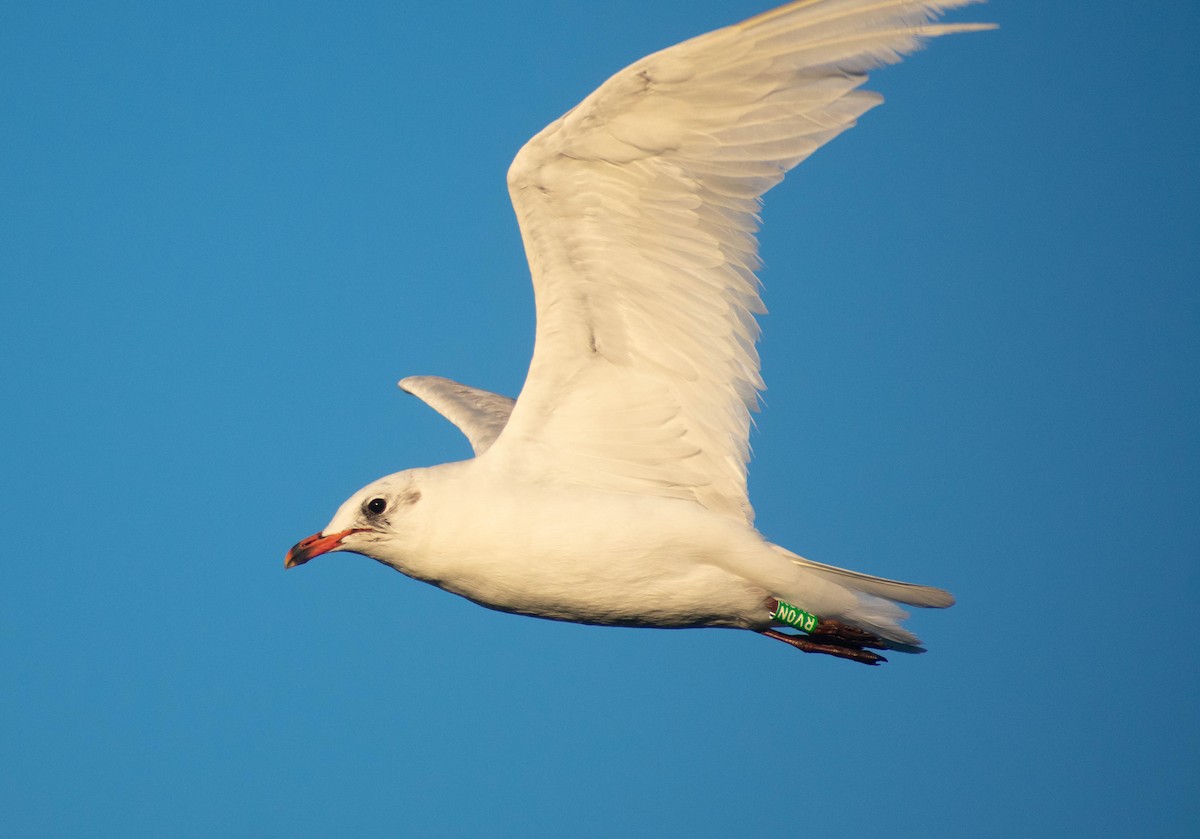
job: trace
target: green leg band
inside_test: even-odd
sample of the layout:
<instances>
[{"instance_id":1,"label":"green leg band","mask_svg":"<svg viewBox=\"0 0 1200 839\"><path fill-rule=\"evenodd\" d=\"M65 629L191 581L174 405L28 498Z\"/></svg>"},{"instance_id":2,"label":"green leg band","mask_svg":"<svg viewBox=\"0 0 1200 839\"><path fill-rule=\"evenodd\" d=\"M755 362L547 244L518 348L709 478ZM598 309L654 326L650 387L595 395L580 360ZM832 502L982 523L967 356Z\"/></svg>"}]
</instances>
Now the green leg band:
<instances>
[{"instance_id":1,"label":"green leg band","mask_svg":"<svg viewBox=\"0 0 1200 839\"><path fill-rule=\"evenodd\" d=\"M776 609L771 615L772 619L801 630L810 634L816 627L820 619L815 615L783 601L779 600Z\"/></svg>"}]
</instances>

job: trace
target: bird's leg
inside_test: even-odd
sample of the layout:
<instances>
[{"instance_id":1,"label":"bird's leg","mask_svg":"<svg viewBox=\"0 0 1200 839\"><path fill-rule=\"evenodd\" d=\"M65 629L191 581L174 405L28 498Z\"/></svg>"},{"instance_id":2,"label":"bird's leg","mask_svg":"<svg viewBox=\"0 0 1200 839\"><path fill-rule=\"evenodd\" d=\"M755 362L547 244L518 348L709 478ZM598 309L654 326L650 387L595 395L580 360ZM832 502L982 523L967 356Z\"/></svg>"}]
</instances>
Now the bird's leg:
<instances>
[{"instance_id":1,"label":"bird's leg","mask_svg":"<svg viewBox=\"0 0 1200 839\"><path fill-rule=\"evenodd\" d=\"M888 649L886 642L875 634L830 618L822 618L772 597L767 603L772 619L803 631L806 635L788 634L773 629L762 631L764 635L784 642L804 652L828 654L872 665L888 660L864 648Z\"/></svg>"},{"instance_id":2,"label":"bird's leg","mask_svg":"<svg viewBox=\"0 0 1200 839\"><path fill-rule=\"evenodd\" d=\"M835 632L819 633L820 625L810 636L788 634L772 629L763 630L759 633L783 642L807 653L819 653L847 659L869 665L877 665L888 660L884 657L865 649L858 641L843 637ZM868 633L830 621L837 626L856 632L860 632L874 642L879 642L878 638Z\"/></svg>"},{"instance_id":3,"label":"bird's leg","mask_svg":"<svg viewBox=\"0 0 1200 839\"><path fill-rule=\"evenodd\" d=\"M877 635L847 624L827 618L822 618L815 629L809 634L810 638L820 641L861 648L888 649L886 643Z\"/></svg>"}]
</instances>

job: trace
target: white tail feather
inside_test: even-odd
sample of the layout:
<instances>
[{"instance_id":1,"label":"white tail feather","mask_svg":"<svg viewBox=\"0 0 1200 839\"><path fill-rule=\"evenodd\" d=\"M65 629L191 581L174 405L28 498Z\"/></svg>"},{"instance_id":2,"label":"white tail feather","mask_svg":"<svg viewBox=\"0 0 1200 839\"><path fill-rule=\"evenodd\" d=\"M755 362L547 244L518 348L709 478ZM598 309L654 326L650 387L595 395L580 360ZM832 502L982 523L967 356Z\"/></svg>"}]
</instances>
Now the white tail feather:
<instances>
[{"instance_id":1,"label":"white tail feather","mask_svg":"<svg viewBox=\"0 0 1200 839\"><path fill-rule=\"evenodd\" d=\"M908 617L908 613L890 600L863 593L858 593L859 604L853 615L847 617L847 621L860 628L873 633L890 642L890 646L908 652L925 652L919 637L900 625Z\"/></svg>"},{"instance_id":2,"label":"white tail feather","mask_svg":"<svg viewBox=\"0 0 1200 839\"><path fill-rule=\"evenodd\" d=\"M947 591L939 588L883 578L819 563L800 556L779 546L774 546L796 565L823 573L848 588L891 601L926 608L944 608L954 605L956 599Z\"/></svg>"},{"instance_id":3,"label":"white tail feather","mask_svg":"<svg viewBox=\"0 0 1200 839\"><path fill-rule=\"evenodd\" d=\"M857 600L856 607L837 617L895 644L897 649L909 652L923 652L920 639L900 625L909 615L897 603L928 608L945 608L955 604L954 596L943 589L874 576L827 565L809 560L775 544L773 547L799 567L815 572L852 594Z\"/></svg>"}]
</instances>

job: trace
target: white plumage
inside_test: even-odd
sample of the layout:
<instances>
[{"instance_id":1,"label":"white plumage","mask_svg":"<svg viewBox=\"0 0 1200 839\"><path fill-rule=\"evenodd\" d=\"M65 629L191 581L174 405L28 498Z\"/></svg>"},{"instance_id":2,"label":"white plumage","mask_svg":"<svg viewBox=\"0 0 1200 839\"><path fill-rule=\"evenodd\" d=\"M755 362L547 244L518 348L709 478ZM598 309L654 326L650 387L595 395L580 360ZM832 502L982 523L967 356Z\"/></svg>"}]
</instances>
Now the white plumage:
<instances>
[{"instance_id":1,"label":"white plumage","mask_svg":"<svg viewBox=\"0 0 1200 839\"><path fill-rule=\"evenodd\" d=\"M329 550L354 550L495 609L580 622L671 627L730 626L759 630L803 648L873 663L880 658L861 648L869 645L915 650L919 641L898 624L905 614L894 603L947 607L953 598L938 589L886 580L813 563L765 541L755 529L745 483L750 415L762 387L757 352L759 297L756 231L760 197L791 169L881 100L861 88L865 71L917 49L926 37L989 27L930 23L935 14L971 1L801 0L649 56L624 69L525 144L507 177L535 286L537 339L526 383L517 401L436 377L411 377L400 382L464 430L477 454L475 460L394 474L361 490L343 505L326 530L298 544L288 556L289 567ZM772 628L771 612L779 599L820 615L822 628L809 637L785 636Z\"/></svg>"},{"instance_id":2,"label":"white plumage","mask_svg":"<svg viewBox=\"0 0 1200 839\"><path fill-rule=\"evenodd\" d=\"M498 394L465 385L446 378L433 376L411 376L400 381L399 385L403 390L420 398L456 425L467 437L476 455L481 455L493 444L503 430L515 405L515 400Z\"/></svg>"}]
</instances>

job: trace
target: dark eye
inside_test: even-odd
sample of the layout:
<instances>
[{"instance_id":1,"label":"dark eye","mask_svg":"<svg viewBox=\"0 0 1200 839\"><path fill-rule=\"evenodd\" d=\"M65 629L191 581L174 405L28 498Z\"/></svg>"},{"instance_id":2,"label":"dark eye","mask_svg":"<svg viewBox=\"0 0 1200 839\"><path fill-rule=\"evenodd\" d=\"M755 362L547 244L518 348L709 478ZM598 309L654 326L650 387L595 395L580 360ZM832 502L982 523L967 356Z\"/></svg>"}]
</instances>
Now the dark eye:
<instances>
[{"instance_id":1,"label":"dark eye","mask_svg":"<svg viewBox=\"0 0 1200 839\"><path fill-rule=\"evenodd\" d=\"M383 513L387 507L387 503L386 499L377 497L369 501L366 506L366 510L373 515L377 515Z\"/></svg>"}]
</instances>

